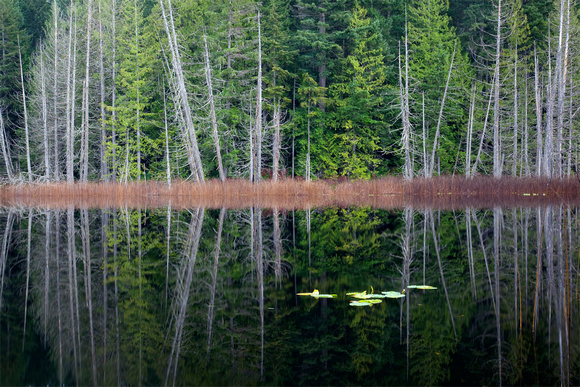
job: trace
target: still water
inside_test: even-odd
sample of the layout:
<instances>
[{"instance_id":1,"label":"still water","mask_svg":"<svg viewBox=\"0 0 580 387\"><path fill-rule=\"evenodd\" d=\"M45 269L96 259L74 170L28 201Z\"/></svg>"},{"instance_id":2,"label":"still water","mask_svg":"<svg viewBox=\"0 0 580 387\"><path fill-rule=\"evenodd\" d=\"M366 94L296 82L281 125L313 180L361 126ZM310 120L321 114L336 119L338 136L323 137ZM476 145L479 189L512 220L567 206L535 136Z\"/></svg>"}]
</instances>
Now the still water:
<instances>
[{"instance_id":1,"label":"still water","mask_svg":"<svg viewBox=\"0 0 580 387\"><path fill-rule=\"evenodd\" d=\"M555 205L538 208L502 208L444 211L419 209L379 210L368 208L334 208L287 211L254 208L241 210L197 209L175 211L170 208L147 210L121 208L105 210L3 208L0 212L0 384L169 385L580 385L579 264L578 209ZM404 291L404 296L368 306L352 307L347 292ZM335 299L296 295L316 290L336 295ZM435 290L411 289L408 285L431 285Z\"/></svg>"}]
</instances>

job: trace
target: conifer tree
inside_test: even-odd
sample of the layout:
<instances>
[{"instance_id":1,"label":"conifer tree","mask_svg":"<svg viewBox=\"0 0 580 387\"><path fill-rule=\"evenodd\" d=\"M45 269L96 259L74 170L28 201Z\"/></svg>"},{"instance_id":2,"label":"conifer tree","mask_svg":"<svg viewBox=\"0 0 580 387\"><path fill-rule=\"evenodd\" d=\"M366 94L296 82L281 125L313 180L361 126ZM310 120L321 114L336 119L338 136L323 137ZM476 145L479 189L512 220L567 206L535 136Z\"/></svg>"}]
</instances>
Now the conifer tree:
<instances>
[{"instance_id":1,"label":"conifer tree","mask_svg":"<svg viewBox=\"0 0 580 387\"><path fill-rule=\"evenodd\" d=\"M345 59L339 75L329 89L329 127L334 130L334 137L337 144L336 150L337 166L336 174L356 178L369 178L379 161L377 154L379 149L378 140L378 133L384 130L383 115L383 95L386 85L386 69L379 36L373 27L365 9L357 5L353 11L350 23L349 32L353 37L353 49Z\"/></svg>"},{"instance_id":2,"label":"conifer tree","mask_svg":"<svg viewBox=\"0 0 580 387\"><path fill-rule=\"evenodd\" d=\"M414 91L414 100L418 102L410 105L420 106L421 95L425 95L425 100L427 135L426 141L429 149L436 142L436 148L437 158L442 169L450 170L455 162L460 136L464 123L463 94L468 95L470 73L466 56L462 53L458 39L447 15L449 4L447 0L413 1L408 10L409 20L408 35L410 56L409 61L409 75ZM435 165L423 166L433 172ZM415 117L422 117L421 113L416 109ZM453 97L444 95L447 89ZM440 129L440 136L436 136L436 129ZM447 86L447 80L450 73L449 83Z\"/></svg>"}]
</instances>

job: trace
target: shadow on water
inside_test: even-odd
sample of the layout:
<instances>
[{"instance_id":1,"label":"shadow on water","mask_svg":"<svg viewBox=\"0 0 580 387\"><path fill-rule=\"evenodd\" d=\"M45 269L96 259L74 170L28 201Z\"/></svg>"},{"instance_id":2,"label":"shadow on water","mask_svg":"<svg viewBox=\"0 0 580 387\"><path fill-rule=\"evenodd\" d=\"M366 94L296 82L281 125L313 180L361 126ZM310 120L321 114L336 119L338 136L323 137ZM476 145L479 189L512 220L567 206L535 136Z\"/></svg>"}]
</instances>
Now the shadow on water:
<instances>
[{"instance_id":1,"label":"shadow on water","mask_svg":"<svg viewBox=\"0 0 580 387\"><path fill-rule=\"evenodd\" d=\"M479 385L546 384L578 385L580 381L580 329L577 324L580 302L578 208L544 201L541 206L492 207L488 209L470 206L450 211L423 207L387 210L369 207L326 207L295 211L282 207L233 209L196 207L132 208L125 206L106 209L6 207L0 213L0 385L46 384L265 385ZM377 295L386 290L404 293L399 299L382 298L371 306L352 307L347 291ZM338 296L331 299L295 295L315 290ZM434 290L420 290L411 285L432 285Z\"/></svg>"}]
</instances>

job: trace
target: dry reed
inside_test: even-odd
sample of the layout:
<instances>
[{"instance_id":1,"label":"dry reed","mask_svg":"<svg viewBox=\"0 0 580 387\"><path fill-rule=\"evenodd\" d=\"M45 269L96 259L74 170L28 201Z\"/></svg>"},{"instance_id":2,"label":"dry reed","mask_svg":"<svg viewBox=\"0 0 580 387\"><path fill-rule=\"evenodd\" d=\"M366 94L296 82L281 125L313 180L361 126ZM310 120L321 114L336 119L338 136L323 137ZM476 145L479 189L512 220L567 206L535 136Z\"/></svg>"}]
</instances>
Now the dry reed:
<instances>
[{"instance_id":1,"label":"dry reed","mask_svg":"<svg viewBox=\"0 0 580 387\"><path fill-rule=\"evenodd\" d=\"M391 177L367 181L323 181L307 182L299 180L285 180L275 183L268 180L253 184L245 180L229 180L224 183L214 180L201 184L174 180L171 186L160 182L135 182L126 184L112 183L79 183L71 185L64 183L25 184L0 186L0 206L9 207L15 206L62 209L67 207L84 208L112 208L116 207L151 208L171 206L178 209L198 207L215 208L245 208L253 206L263 208L300 209L312 207L347 206L368 206L385 209L406 207L452 209L470 207L474 208L507 207L535 207L562 203L574 206L580 205L580 182L576 179L508 178L496 179L485 177L467 178L448 176L408 181L401 178Z\"/></svg>"}]
</instances>

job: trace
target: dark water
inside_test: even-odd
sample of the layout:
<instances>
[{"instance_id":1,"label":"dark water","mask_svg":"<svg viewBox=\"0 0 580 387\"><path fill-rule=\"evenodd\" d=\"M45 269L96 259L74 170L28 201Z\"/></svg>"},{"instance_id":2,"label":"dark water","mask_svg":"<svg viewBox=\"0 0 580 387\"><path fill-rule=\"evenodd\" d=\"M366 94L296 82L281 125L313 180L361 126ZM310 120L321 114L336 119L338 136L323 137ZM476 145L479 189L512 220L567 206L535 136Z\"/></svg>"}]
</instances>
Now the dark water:
<instances>
[{"instance_id":1,"label":"dark water","mask_svg":"<svg viewBox=\"0 0 580 387\"><path fill-rule=\"evenodd\" d=\"M497 209L442 212L435 210L313 209L309 211L283 212L270 209L221 210L72 210L4 209L0 211L1 312L0 317L0 384L167 385L580 385L579 260L578 209L557 206L540 208ZM406 289L403 299L384 299L371 307L351 307L346 292L403 291L408 285L433 285L437 290ZM315 290L337 294L337 298L321 299L295 294Z\"/></svg>"}]
</instances>

